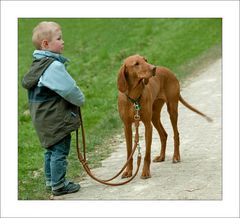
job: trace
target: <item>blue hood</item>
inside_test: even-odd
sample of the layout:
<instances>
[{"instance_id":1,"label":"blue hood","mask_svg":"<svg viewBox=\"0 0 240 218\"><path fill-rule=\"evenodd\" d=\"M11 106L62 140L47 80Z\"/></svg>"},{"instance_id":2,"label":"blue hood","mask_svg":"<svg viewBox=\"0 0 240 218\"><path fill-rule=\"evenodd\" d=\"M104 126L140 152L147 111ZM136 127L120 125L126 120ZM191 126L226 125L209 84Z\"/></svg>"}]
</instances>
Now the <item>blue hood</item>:
<instances>
[{"instance_id":1,"label":"blue hood","mask_svg":"<svg viewBox=\"0 0 240 218\"><path fill-rule=\"evenodd\" d=\"M63 56L57 53L49 52L51 51L39 50L35 50L33 53L33 57L37 59L41 59L45 57L51 57L61 62L62 63L69 62L69 60Z\"/></svg>"}]
</instances>

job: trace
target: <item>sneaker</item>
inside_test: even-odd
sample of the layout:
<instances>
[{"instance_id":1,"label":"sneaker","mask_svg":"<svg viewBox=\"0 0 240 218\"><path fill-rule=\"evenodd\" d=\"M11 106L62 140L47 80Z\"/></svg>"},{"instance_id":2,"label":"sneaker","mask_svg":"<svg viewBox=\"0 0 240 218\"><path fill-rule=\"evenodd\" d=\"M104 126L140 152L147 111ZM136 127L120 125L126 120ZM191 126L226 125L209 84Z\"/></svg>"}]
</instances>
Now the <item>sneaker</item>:
<instances>
[{"instance_id":1,"label":"sneaker","mask_svg":"<svg viewBox=\"0 0 240 218\"><path fill-rule=\"evenodd\" d=\"M80 185L78 184L74 184L73 182L69 182L69 184L68 185L56 190L52 190L53 195L57 196L67 194L76 192L80 189Z\"/></svg>"}]
</instances>

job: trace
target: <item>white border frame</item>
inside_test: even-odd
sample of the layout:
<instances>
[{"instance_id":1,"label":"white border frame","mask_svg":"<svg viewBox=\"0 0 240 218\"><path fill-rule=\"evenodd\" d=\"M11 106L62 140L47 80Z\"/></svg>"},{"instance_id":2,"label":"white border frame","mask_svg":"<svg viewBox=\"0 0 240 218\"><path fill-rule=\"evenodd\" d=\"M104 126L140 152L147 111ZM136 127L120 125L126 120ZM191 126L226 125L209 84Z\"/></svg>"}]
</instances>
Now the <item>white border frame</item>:
<instances>
[{"instance_id":1,"label":"white border frame","mask_svg":"<svg viewBox=\"0 0 240 218\"><path fill-rule=\"evenodd\" d=\"M2 1L1 4L1 211L1 216L6 217L100 217L239 217L239 1L115 1ZM19 201L17 194L17 159L17 142L18 144L17 121L18 117L17 113L18 107L17 86L18 62L17 58L18 44L17 35L18 27L17 22L19 17L162 17L223 17L223 140L223 201Z\"/></svg>"}]
</instances>

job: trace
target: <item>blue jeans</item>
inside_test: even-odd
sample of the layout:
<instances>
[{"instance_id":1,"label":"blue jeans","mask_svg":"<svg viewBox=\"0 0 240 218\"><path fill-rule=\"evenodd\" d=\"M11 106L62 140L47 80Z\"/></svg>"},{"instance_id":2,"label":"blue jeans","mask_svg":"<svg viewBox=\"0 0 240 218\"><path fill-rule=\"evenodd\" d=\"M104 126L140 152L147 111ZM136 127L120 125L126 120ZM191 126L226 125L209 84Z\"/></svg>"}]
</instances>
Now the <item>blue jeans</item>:
<instances>
[{"instance_id":1,"label":"blue jeans","mask_svg":"<svg viewBox=\"0 0 240 218\"><path fill-rule=\"evenodd\" d=\"M52 190L56 190L65 186L69 183L65 178L67 167L67 157L70 151L71 135L69 134L64 138L54 145L50 146L52 147L47 148L44 156L45 160L45 169L46 185L52 187Z\"/></svg>"}]
</instances>

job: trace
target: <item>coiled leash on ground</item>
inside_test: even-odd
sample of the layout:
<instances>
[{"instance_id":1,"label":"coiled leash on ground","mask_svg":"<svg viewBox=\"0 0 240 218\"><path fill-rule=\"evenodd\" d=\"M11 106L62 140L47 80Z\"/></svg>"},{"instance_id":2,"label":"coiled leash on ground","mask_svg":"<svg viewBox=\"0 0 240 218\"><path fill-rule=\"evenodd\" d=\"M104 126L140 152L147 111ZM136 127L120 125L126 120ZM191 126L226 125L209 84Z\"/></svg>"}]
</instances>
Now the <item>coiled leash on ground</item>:
<instances>
[{"instance_id":1,"label":"coiled leash on ground","mask_svg":"<svg viewBox=\"0 0 240 218\"><path fill-rule=\"evenodd\" d=\"M103 184L113 186L118 186L126 184L133 180L136 176L139 170L139 169L141 162L141 154L139 142L139 134L138 129L139 125L140 117L138 113L140 109L136 110L137 116L134 117L136 130L134 144L133 150L128 159L122 168L116 175L109 179L100 179L96 177L92 174L91 170L88 165L86 158L86 147L85 134L82 117L81 111L80 107L79 110L80 124L82 136L83 154L80 151L78 132L78 130L76 130L76 141L77 153L79 161L81 162L85 170L90 177L96 181ZM119 176L124 170L127 166L133 156L136 149L137 148L138 148L138 152L137 167L136 171L133 176L129 179L123 182L115 183L109 182L111 181Z\"/></svg>"}]
</instances>

